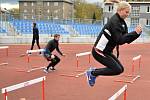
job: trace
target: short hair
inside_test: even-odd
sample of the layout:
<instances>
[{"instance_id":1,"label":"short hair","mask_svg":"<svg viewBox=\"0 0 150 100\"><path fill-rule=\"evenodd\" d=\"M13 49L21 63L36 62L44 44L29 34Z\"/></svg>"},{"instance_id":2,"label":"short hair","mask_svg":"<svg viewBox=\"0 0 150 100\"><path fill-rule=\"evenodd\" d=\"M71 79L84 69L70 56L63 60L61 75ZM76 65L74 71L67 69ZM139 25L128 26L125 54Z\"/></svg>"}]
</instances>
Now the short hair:
<instances>
[{"instance_id":1,"label":"short hair","mask_svg":"<svg viewBox=\"0 0 150 100\"><path fill-rule=\"evenodd\" d=\"M117 11L119 11L123 9L128 8L131 10L131 6L128 2L124 1L122 1L118 3L117 6Z\"/></svg>"},{"instance_id":2,"label":"short hair","mask_svg":"<svg viewBox=\"0 0 150 100\"><path fill-rule=\"evenodd\" d=\"M60 36L60 34L54 34L54 38Z\"/></svg>"},{"instance_id":3,"label":"short hair","mask_svg":"<svg viewBox=\"0 0 150 100\"><path fill-rule=\"evenodd\" d=\"M35 21L33 24L34 28L36 25Z\"/></svg>"}]
</instances>

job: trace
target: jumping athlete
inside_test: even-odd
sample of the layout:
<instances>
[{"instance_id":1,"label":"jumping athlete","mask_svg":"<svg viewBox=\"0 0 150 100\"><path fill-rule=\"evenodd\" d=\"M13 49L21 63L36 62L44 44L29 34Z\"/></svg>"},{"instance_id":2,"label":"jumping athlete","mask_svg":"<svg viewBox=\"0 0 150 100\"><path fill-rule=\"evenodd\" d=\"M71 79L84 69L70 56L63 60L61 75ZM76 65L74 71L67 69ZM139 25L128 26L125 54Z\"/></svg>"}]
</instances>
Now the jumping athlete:
<instances>
[{"instance_id":1,"label":"jumping athlete","mask_svg":"<svg viewBox=\"0 0 150 100\"><path fill-rule=\"evenodd\" d=\"M63 56L64 56L66 55L62 53L59 49L59 41L60 35L59 34L55 34L54 37L54 39L50 40L46 46L44 50L44 57L48 60L46 61L50 61L49 65L44 69L44 72L47 73L49 72L49 67L51 70L55 70L55 65L59 63L60 62L60 58L57 56L52 54L52 52L56 49L59 54Z\"/></svg>"},{"instance_id":2,"label":"jumping athlete","mask_svg":"<svg viewBox=\"0 0 150 100\"><path fill-rule=\"evenodd\" d=\"M118 75L122 73L123 73L124 69L123 66L118 59L113 53L113 50L116 46L118 53L117 51L117 56L119 56L119 45L122 45L126 43L130 44L132 42L138 38L142 32L142 29L140 25L136 26L133 32L128 33L128 29L126 23L124 19L128 17L131 9L131 5L128 3L124 1L118 3L117 11L104 26L99 35L92 49L92 54L94 58L97 61L105 66L104 68L90 68L90 69L86 71L87 80L89 85L92 86L94 86L96 79L99 76L109 76Z\"/></svg>"}]
</instances>

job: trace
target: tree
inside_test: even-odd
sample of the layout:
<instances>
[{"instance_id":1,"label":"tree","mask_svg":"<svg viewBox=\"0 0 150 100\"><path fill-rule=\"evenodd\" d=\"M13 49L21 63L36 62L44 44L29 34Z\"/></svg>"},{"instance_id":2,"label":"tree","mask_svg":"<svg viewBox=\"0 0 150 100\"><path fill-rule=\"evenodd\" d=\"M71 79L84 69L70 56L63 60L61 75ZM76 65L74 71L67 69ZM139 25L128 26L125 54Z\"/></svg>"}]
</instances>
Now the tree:
<instances>
[{"instance_id":1,"label":"tree","mask_svg":"<svg viewBox=\"0 0 150 100\"><path fill-rule=\"evenodd\" d=\"M76 0L75 3L75 16L73 17L77 18L92 19L93 19L93 15L95 12L95 15L96 19L100 20L102 15L102 8L101 8L96 4L90 4L83 0Z\"/></svg>"}]
</instances>

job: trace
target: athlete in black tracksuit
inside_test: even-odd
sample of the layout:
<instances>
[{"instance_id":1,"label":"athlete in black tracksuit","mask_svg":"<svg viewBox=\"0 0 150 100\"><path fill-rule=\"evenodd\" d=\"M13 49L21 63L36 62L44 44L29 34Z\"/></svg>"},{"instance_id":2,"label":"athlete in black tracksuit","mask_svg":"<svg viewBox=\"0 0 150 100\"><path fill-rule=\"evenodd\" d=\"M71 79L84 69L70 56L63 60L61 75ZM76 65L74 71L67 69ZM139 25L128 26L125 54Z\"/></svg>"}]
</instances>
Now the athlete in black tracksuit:
<instances>
[{"instance_id":1,"label":"athlete in black tracksuit","mask_svg":"<svg viewBox=\"0 0 150 100\"><path fill-rule=\"evenodd\" d=\"M103 68L96 69L90 73L95 76L101 75L108 76L117 75L123 72L124 70L123 66L117 58L113 53L113 50L116 46L117 48L117 56L119 56L119 45L122 45L126 43L130 43L136 39L141 35L135 32L137 31L134 31L130 33L128 33L128 29L126 24L124 20L120 17L118 13L115 13L104 27L100 33L96 41L92 50L92 54L93 56L97 61L107 67Z\"/></svg>"},{"instance_id":2,"label":"athlete in black tracksuit","mask_svg":"<svg viewBox=\"0 0 150 100\"><path fill-rule=\"evenodd\" d=\"M60 58L57 56L52 54L52 52L56 49L59 54L63 56L63 54L59 49L59 39L60 35L59 34L55 34L54 37L54 39L50 40L46 46L45 48L44 55L44 57L48 60L46 61L51 61L47 67L46 70L47 73L50 67L52 69L50 70L55 70L54 66L60 62Z\"/></svg>"},{"instance_id":3,"label":"athlete in black tracksuit","mask_svg":"<svg viewBox=\"0 0 150 100\"><path fill-rule=\"evenodd\" d=\"M33 23L33 36L31 48L32 51L35 43L35 39L36 41L36 43L39 49L40 49L39 40L39 31L37 27L36 28L36 23Z\"/></svg>"}]
</instances>

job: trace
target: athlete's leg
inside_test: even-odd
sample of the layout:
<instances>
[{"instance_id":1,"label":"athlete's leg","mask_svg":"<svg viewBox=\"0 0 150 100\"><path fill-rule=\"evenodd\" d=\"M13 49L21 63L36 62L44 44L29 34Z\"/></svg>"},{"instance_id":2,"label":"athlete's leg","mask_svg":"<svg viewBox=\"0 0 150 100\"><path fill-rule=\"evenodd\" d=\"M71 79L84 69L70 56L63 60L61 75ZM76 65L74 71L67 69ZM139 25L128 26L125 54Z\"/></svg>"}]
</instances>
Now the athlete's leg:
<instances>
[{"instance_id":1,"label":"athlete's leg","mask_svg":"<svg viewBox=\"0 0 150 100\"><path fill-rule=\"evenodd\" d=\"M94 48L92 51L93 56L97 61L105 66L105 68L99 68L94 70L96 71L92 71L92 75L96 76L103 75L105 76L118 75L124 71L123 67L119 60L112 54L106 55L108 54L103 55L105 56L98 54L97 50L96 52Z\"/></svg>"}]
</instances>

